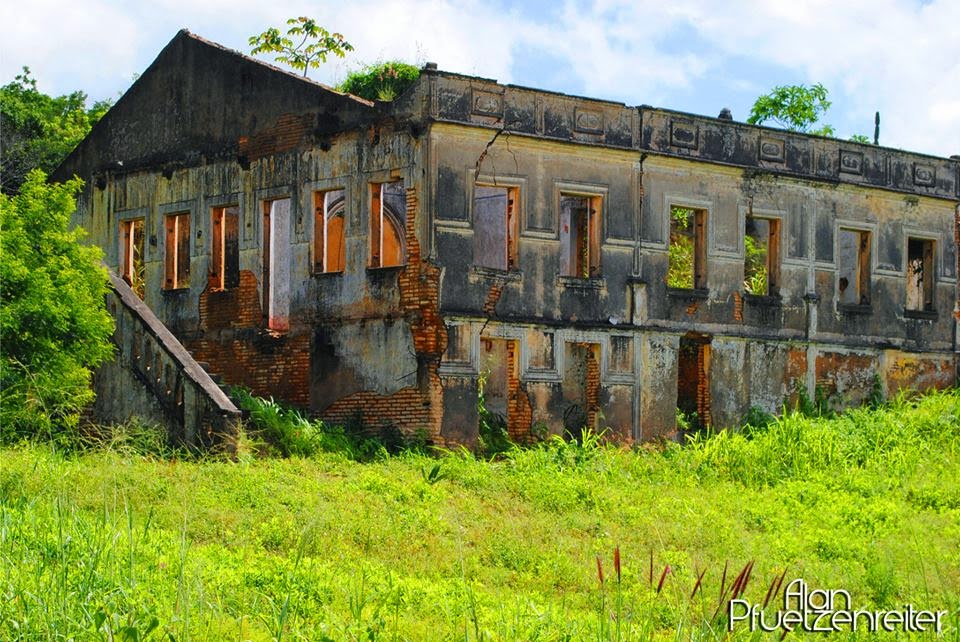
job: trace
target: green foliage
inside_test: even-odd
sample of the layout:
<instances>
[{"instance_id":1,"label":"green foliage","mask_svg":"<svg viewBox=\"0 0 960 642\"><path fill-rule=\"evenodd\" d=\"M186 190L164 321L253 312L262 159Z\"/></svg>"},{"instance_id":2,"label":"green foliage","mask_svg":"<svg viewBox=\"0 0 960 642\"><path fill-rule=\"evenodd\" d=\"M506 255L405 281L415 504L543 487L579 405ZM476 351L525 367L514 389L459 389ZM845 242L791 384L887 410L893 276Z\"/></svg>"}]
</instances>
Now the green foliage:
<instances>
[{"instance_id":1,"label":"green foliage","mask_svg":"<svg viewBox=\"0 0 960 642\"><path fill-rule=\"evenodd\" d=\"M239 407L249 415L247 430L253 438L263 440L271 450L284 457L308 457L323 453L337 453L355 461L367 462L378 460L403 451L425 452L430 446L430 441L421 430L408 437L393 429L383 428L376 432L363 425L359 418L343 426L331 425L319 419L309 419L295 409L273 400L254 396L245 388L235 387L231 391L231 395Z\"/></svg>"},{"instance_id":2,"label":"green foliage","mask_svg":"<svg viewBox=\"0 0 960 642\"><path fill-rule=\"evenodd\" d=\"M885 401L884 388L882 379L879 374L875 373L872 379L870 392L867 403L872 408L879 408Z\"/></svg>"},{"instance_id":3,"label":"green foliage","mask_svg":"<svg viewBox=\"0 0 960 642\"><path fill-rule=\"evenodd\" d=\"M947 610L942 639L958 639L960 464L960 391L951 391L849 412L832 419L787 415L749 434L725 432L633 451L604 444L591 432L580 443L552 438L532 449L514 449L491 462L458 450L435 458L409 452L362 465L335 454L291 459L163 461L102 450L67 456L37 444L0 450L0 637L9 640L291 640L778 640L782 634L749 633L741 624L728 633L723 616L713 617L739 570L754 560L742 599L762 604L774 578L805 578L814 589L846 588L856 609L902 608ZM824 636L795 629L789 639L872 639L868 634ZM933 639L899 631L889 639ZM771 609L782 607L782 588Z\"/></svg>"},{"instance_id":4,"label":"green foliage","mask_svg":"<svg viewBox=\"0 0 960 642\"><path fill-rule=\"evenodd\" d=\"M694 211L688 208L671 207L671 230L668 259L668 270L666 278L667 286L673 288L690 289L694 288L694 273L695 251L694 240L691 232Z\"/></svg>"},{"instance_id":5,"label":"green foliage","mask_svg":"<svg viewBox=\"0 0 960 642\"><path fill-rule=\"evenodd\" d=\"M482 372L478 379L478 385L477 406L479 435L478 440L478 454L487 457L493 456L507 451L514 447L509 438L507 427L506 418L487 409L485 401L485 389L488 373Z\"/></svg>"},{"instance_id":6,"label":"green foliage","mask_svg":"<svg viewBox=\"0 0 960 642\"><path fill-rule=\"evenodd\" d=\"M347 51L353 51L353 46L345 40L342 34L329 31L310 18L302 17L287 19L288 31L283 36L278 28L272 27L260 34L249 37L248 44L252 46L251 54L276 53L275 60L285 64L296 70L301 70L306 78L310 67L316 68L326 61L329 53L343 59Z\"/></svg>"},{"instance_id":7,"label":"green foliage","mask_svg":"<svg viewBox=\"0 0 960 642\"><path fill-rule=\"evenodd\" d=\"M849 141L854 142L865 144L869 144L872 142L868 136L860 134L855 134L850 136Z\"/></svg>"},{"instance_id":8,"label":"green foliage","mask_svg":"<svg viewBox=\"0 0 960 642\"><path fill-rule=\"evenodd\" d=\"M112 356L113 321L105 308L108 278L101 264L101 249L81 244L83 229L68 230L70 214L75 210L75 195L83 184L78 178L63 184L48 184L41 170L31 170L16 196L0 195L0 400L0 442L42 434L51 436L75 427L82 409L95 398L90 383L92 369Z\"/></svg>"},{"instance_id":9,"label":"green foliage","mask_svg":"<svg viewBox=\"0 0 960 642\"><path fill-rule=\"evenodd\" d=\"M0 156L0 192L16 195L31 169L39 168L47 174L53 171L85 136L112 104L108 101L100 101L87 108L87 95L80 91L57 97L47 95L37 90L36 80L31 76L29 68L24 67L23 72L15 77L14 81L0 88Z\"/></svg>"},{"instance_id":10,"label":"green foliage","mask_svg":"<svg viewBox=\"0 0 960 642\"><path fill-rule=\"evenodd\" d=\"M347 77L337 88L340 91L352 94L370 100L391 101L400 95L418 80L420 71L417 67L400 61L395 60L366 65L360 69L350 72Z\"/></svg>"},{"instance_id":11,"label":"green foliage","mask_svg":"<svg viewBox=\"0 0 960 642\"><path fill-rule=\"evenodd\" d=\"M745 252L745 275L744 286L747 292L756 295L766 295L768 291L767 256L767 246L748 234L744 236Z\"/></svg>"},{"instance_id":12,"label":"green foliage","mask_svg":"<svg viewBox=\"0 0 960 642\"><path fill-rule=\"evenodd\" d=\"M812 129L832 104L828 99L828 90L820 83L811 86L799 85L776 86L769 94L761 95L755 102L746 122L753 124L761 124L771 121L780 127L793 131L825 136L833 136L835 132L833 127L824 123L818 128Z\"/></svg>"}]
</instances>

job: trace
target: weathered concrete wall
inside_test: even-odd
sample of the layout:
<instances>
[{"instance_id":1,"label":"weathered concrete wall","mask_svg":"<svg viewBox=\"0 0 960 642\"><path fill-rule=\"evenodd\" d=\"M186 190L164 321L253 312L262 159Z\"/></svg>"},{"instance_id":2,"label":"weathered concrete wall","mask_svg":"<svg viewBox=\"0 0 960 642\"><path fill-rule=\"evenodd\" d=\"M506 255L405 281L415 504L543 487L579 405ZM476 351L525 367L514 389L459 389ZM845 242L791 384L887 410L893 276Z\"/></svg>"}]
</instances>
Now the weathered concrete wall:
<instances>
[{"instance_id":1,"label":"weathered concrete wall","mask_svg":"<svg viewBox=\"0 0 960 642\"><path fill-rule=\"evenodd\" d=\"M123 280L111 273L112 290L107 297L107 306L115 320L114 343L117 347L115 358L96 371L94 385L97 396L92 411L93 417L100 423L123 423L134 417L169 427L171 441L193 447L221 446L229 450L234 449L240 413L219 387L137 296Z\"/></svg>"}]
</instances>

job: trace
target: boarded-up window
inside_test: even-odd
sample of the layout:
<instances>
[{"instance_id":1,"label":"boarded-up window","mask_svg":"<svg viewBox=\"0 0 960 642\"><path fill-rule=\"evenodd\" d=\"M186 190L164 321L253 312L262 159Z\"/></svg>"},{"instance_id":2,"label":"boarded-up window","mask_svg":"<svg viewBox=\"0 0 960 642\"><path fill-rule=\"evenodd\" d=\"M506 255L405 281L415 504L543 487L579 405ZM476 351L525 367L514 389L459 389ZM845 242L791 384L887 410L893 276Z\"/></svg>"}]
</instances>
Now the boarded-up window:
<instances>
[{"instance_id":1,"label":"boarded-up window","mask_svg":"<svg viewBox=\"0 0 960 642\"><path fill-rule=\"evenodd\" d=\"M211 233L212 242L210 269L210 288L218 290L239 287L239 208L235 205L212 208Z\"/></svg>"},{"instance_id":2,"label":"boarded-up window","mask_svg":"<svg viewBox=\"0 0 960 642\"><path fill-rule=\"evenodd\" d=\"M120 221L120 257L121 261L120 268L122 278L127 282L138 296L143 300L145 292L144 234L144 218L134 219Z\"/></svg>"},{"instance_id":3,"label":"boarded-up window","mask_svg":"<svg viewBox=\"0 0 960 642\"><path fill-rule=\"evenodd\" d=\"M776 295L779 291L779 253L780 245L779 240L780 220L755 217L747 217L745 226L744 286L746 292L756 295Z\"/></svg>"},{"instance_id":4,"label":"boarded-up window","mask_svg":"<svg viewBox=\"0 0 960 642\"><path fill-rule=\"evenodd\" d=\"M370 237L370 267L384 267L399 266L405 263L405 252L404 233L406 222L406 209L405 192L401 180L396 182L371 184Z\"/></svg>"},{"instance_id":5,"label":"boarded-up window","mask_svg":"<svg viewBox=\"0 0 960 642\"><path fill-rule=\"evenodd\" d=\"M840 228L838 238L838 298L840 304L849 305L866 305L870 304L871 260L871 244L870 231Z\"/></svg>"},{"instance_id":6,"label":"boarded-up window","mask_svg":"<svg viewBox=\"0 0 960 642\"><path fill-rule=\"evenodd\" d=\"M916 311L932 311L934 307L934 240L909 238L908 243L907 262L906 309Z\"/></svg>"},{"instance_id":7,"label":"boarded-up window","mask_svg":"<svg viewBox=\"0 0 960 642\"><path fill-rule=\"evenodd\" d=\"M601 196L561 194L560 201L561 272L561 274L580 278L595 278L600 276L600 222L602 215L602 200Z\"/></svg>"},{"instance_id":8,"label":"boarded-up window","mask_svg":"<svg viewBox=\"0 0 960 642\"><path fill-rule=\"evenodd\" d=\"M345 265L344 207L345 199L345 191L341 189L314 193L314 273L337 272L343 272Z\"/></svg>"},{"instance_id":9,"label":"boarded-up window","mask_svg":"<svg viewBox=\"0 0 960 642\"><path fill-rule=\"evenodd\" d=\"M517 206L519 190L515 187L502 187L483 185L476 185L474 189L473 212L474 238L474 264L504 271L518 269L518 248L517 244L518 226Z\"/></svg>"},{"instance_id":10,"label":"boarded-up window","mask_svg":"<svg viewBox=\"0 0 960 642\"><path fill-rule=\"evenodd\" d=\"M165 270L164 289L170 289L188 288L190 284L190 213L174 213L166 216L165 223L166 231L165 254Z\"/></svg>"},{"instance_id":11,"label":"boarded-up window","mask_svg":"<svg viewBox=\"0 0 960 642\"><path fill-rule=\"evenodd\" d=\"M706 210L689 208L678 206L670 206L670 234L667 279L667 287L685 289L703 289L707 288L706 269L706 226L707 214Z\"/></svg>"}]
</instances>

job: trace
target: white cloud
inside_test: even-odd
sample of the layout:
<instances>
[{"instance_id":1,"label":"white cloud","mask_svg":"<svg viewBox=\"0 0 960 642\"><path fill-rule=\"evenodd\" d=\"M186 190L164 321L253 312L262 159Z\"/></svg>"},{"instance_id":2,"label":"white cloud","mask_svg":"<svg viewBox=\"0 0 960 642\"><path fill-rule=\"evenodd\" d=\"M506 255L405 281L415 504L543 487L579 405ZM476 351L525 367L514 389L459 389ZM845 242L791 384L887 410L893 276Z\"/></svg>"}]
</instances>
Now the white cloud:
<instances>
[{"instance_id":1,"label":"white cloud","mask_svg":"<svg viewBox=\"0 0 960 642\"><path fill-rule=\"evenodd\" d=\"M539 53L552 64L541 73L553 90L582 92L592 96L672 107L703 90L707 79L722 78L729 95L755 95L792 77L827 85L835 102L828 119L843 133L872 133L873 111L880 110L883 118L881 143L945 155L960 151L960 41L955 32L960 20L960 1L937 0L922 6L913 0L745 0L720 4L712 0L598 0L548 5L526 12L479 0L355 0L335 3L294 0L267 3L259 0L159 0L149 3L125 3L120 0L39 0L0 7L6 35L0 51L0 73L9 80L24 63L30 65L44 90L59 93L81 88L100 98L125 88L132 73L142 71L181 26L238 50L247 50L247 37L292 16L308 15L345 34L357 49L346 61L334 60L313 76L334 83L359 62L390 58L437 62L441 69L511 81L521 65L529 72L530 63L517 57ZM701 104L730 104L730 96L708 96ZM771 76L742 67L745 59ZM544 85L525 77L525 84Z\"/></svg>"}]
</instances>

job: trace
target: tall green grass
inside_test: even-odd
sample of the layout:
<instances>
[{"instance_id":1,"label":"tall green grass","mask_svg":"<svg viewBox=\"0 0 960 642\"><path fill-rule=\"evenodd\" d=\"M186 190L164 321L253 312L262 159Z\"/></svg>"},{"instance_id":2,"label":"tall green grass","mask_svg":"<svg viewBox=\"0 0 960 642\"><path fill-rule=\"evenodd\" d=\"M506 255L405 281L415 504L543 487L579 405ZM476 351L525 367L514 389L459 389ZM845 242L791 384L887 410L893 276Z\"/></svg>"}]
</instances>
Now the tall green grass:
<instances>
[{"instance_id":1,"label":"tall green grass","mask_svg":"<svg viewBox=\"0 0 960 642\"><path fill-rule=\"evenodd\" d=\"M125 448L66 452L30 444L0 450L0 640L693 640L770 639L738 629L728 637L722 606L734 592L761 603L778 577L804 577L814 587L847 589L863 608L898 608L905 604L951 611L944 639L957 640L960 603L960 394L951 391L822 420L788 416L761 429L701 437L688 444L628 450L605 446L591 433L578 443L553 439L531 449L513 449L488 462L461 450L434 457L410 451L363 464L328 452L282 459L170 459Z\"/></svg>"}]
</instances>

